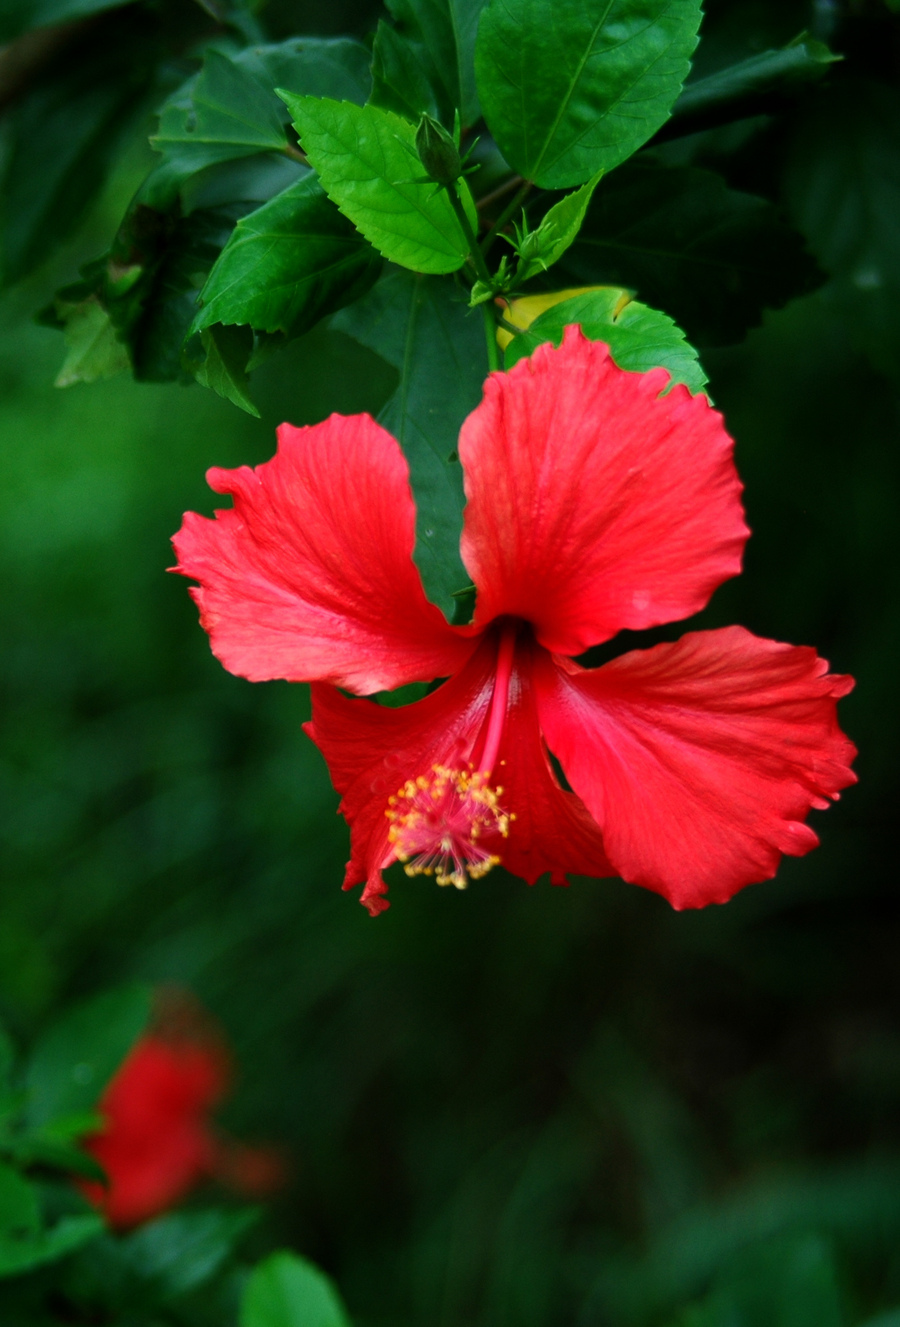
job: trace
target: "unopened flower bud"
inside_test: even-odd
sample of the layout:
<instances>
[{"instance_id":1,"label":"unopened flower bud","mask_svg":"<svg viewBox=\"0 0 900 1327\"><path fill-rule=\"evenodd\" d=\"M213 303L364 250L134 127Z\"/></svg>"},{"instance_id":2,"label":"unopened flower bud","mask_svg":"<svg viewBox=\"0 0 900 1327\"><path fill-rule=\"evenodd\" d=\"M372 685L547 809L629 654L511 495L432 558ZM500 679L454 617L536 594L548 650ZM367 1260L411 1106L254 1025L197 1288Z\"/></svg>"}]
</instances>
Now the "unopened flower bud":
<instances>
[{"instance_id":1,"label":"unopened flower bud","mask_svg":"<svg viewBox=\"0 0 900 1327\"><path fill-rule=\"evenodd\" d=\"M451 135L436 121L424 113L417 130L415 144L420 159L429 178L439 185L450 186L457 180L462 172L462 164L458 149Z\"/></svg>"}]
</instances>

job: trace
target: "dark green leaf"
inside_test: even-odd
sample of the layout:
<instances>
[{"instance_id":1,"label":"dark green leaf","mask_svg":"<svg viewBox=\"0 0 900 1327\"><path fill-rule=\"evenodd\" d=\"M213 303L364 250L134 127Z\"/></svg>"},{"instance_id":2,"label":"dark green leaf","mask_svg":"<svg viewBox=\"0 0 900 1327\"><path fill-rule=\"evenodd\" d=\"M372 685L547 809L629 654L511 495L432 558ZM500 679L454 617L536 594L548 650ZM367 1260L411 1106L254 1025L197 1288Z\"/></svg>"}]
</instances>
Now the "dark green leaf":
<instances>
[{"instance_id":1,"label":"dark green leaf","mask_svg":"<svg viewBox=\"0 0 900 1327\"><path fill-rule=\"evenodd\" d=\"M369 94L368 54L361 44L349 39L295 38L282 43L251 47L232 57L214 49L208 51L201 71L178 90L161 109L159 127L150 142L165 158L146 186L146 201L158 207L166 204L192 174L213 164L267 152L284 152L288 147L288 112L273 88L283 86L295 93L338 98L362 104Z\"/></svg>"},{"instance_id":2,"label":"dark green leaf","mask_svg":"<svg viewBox=\"0 0 900 1327\"><path fill-rule=\"evenodd\" d=\"M727 109L727 119L733 119L765 109L761 99L781 96L795 87L804 85L822 78L832 64L841 59L820 42L803 38L780 50L769 50L718 71L714 74L688 83L671 110L673 119L692 121L702 118L705 124L708 118ZM685 123L678 126L680 132L693 132L693 124Z\"/></svg>"},{"instance_id":3,"label":"dark green leaf","mask_svg":"<svg viewBox=\"0 0 900 1327\"><path fill-rule=\"evenodd\" d=\"M18 1165L25 1167L37 1165L72 1174L76 1174L101 1183L106 1182L106 1173L93 1157L70 1143L46 1133L33 1133L24 1136L16 1142L11 1154Z\"/></svg>"},{"instance_id":4,"label":"dark green leaf","mask_svg":"<svg viewBox=\"0 0 900 1327\"><path fill-rule=\"evenodd\" d=\"M809 105L792 146L786 184L791 211L819 260L833 278L825 292L846 315L851 334L861 342L877 367L896 376L900 371L900 119L900 93L896 87L870 80L863 82L847 78L832 95Z\"/></svg>"},{"instance_id":5,"label":"dark green leaf","mask_svg":"<svg viewBox=\"0 0 900 1327\"><path fill-rule=\"evenodd\" d=\"M72 47L64 70L52 69L14 105L7 117L8 150L0 176L2 215L0 222L0 261L5 282L17 281L50 256L57 245L71 234L98 192L126 136L133 127L147 93L151 71L143 55L125 63L113 42L108 45Z\"/></svg>"},{"instance_id":6,"label":"dark green leaf","mask_svg":"<svg viewBox=\"0 0 900 1327\"><path fill-rule=\"evenodd\" d=\"M667 310L699 346L733 343L760 320L763 308L776 308L813 288L820 276L800 237L771 202L730 189L716 173L691 168L666 168L634 161L603 180L590 205L582 230L559 266L571 284L615 284L634 290L646 303Z\"/></svg>"},{"instance_id":7,"label":"dark green leaf","mask_svg":"<svg viewBox=\"0 0 900 1327\"><path fill-rule=\"evenodd\" d=\"M488 369L481 313L468 311L465 298L450 281L411 276L395 269L387 274L363 300L338 314L331 323L373 350L401 371L401 382L379 419L399 439L410 466L411 480L417 508L417 542L414 556L429 597L450 617L456 604L452 594L470 582L458 555L464 500L461 468L455 456L461 422L477 406Z\"/></svg>"},{"instance_id":8,"label":"dark green leaf","mask_svg":"<svg viewBox=\"0 0 900 1327\"><path fill-rule=\"evenodd\" d=\"M475 64L481 102L489 128L508 161L521 174L546 188L563 188L583 183L602 170L609 171L633 153L665 122L687 74L701 15L699 0L491 0L480 19Z\"/></svg>"},{"instance_id":9,"label":"dark green leaf","mask_svg":"<svg viewBox=\"0 0 900 1327\"><path fill-rule=\"evenodd\" d=\"M157 173L157 182L164 178L172 189L193 173L216 162L268 151L284 151L288 142L277 101L248 68L213 48L207 53L201 73L165 104L161 111L158 131L151 139L151 145L164 156L165 170Z\"/></svg>"},{"instance_id":10,"label":"dark green leaf","mask_svg":"<svg viewBox=\"0 0 900 1327\"><path fill-rule=\"evenodd\" d=\"M195 321L195 329L215 323L245 323L261 330L299 335L325 315L362 296L376 280L382 263L373 250L327 197L312 173L242 219L215 264L201 293L202 308Z\"/></svg>"},{"instance_id":11,"label":"dark green leaf","mask_svg":"<svg viewBox=\"0 0 900 1327\"><path fill-rule=\"evenodd\" d=\"M240 1327L350 1327L350 1321L336 1289L330 1280L310 1262L290 1252L278 1252L267 1258L255 1268L247 1282L242 1301L239 1322Z\"/></svg>"},{"instance_id":12,"label":"dark green leaf","mask_svg":"<svg viewBox=\"0 0 900 1327\"><path fill-rule=\"evenodd\" d=\"M192 337L184 351L184 362L200 383L210 388L218 394L258 418L259 412L250 397L247 370L254 346L252 329L245 326L224 326L218 324L201 330L198 337Z\"/></svg>"},{"instance_id":13,"label":"dark green leaf","mask_svg":"<svg viewBox=\"0 0 900 1327\"><path fill-rule=\"evenodd\" d=\"M257 1209L228 1210L212 1209L170 1214L146 1224L122 1241L121 1253L130 1270L143 1282L152 1284L154 1298L162 1300L173 1299L197 1289L216 1275L233 1255L237 1244L259 1218Z\"/></svg>"},{"instance_id":14,"label":"dark green leaf","mask_svg":"<svg viewBox=\"0 0 900 1327\"><path fill-rule=\"evenodd\" d=\"M9 1276L27 1271L34 1267L60 1258L103 1230L103 1220L97 1215L72 1216L64 1217L51 1229L42 1229L37 1191L31 1183L6 1164L0 1162L0 1276Z\"/></svg>"},{"instance_id":15,"label":"dark green leaf","mask_svg":"<svg viewBox=\"0 0 900 1327\"><path fill-rule=\"evenodd\" d=\"M349 103L282 93L293 117L305 151L318 173L323 189L377 250L390 260L416 271L436 274L456 271L464 262L470 248L445 192L422 180L422 169L415 151L415 128L408 121L374 106L357 107ZM473 223L476 217L466 190Z\"/></svg>"},{"instance_id":16,"label":"dark green leaf","mask_svg":"<svg viewBox=\"0 0 900 1327\"><path fill-rule=\"evenodd\" d=\"M504 354L507 369L545 341L560 345L566 325L579 324L587 338L606 342L618 367L642 373L659 365L668 369L674 382L682 382L694 393L704 390L707 379L698 361L696 352L685 339L684 334L667 315L631 300L620 309L623 291L615 289L604 289L578 295L555 305L537 318L527 330L513 337Z\"/></svg>"},{"instance_id":17,"label":"dark green leaf","mask_svg":"<svg viewBox=\"0 0 900 1327\"><path fill-rule=\"evenodd\" d=\"M428 75L421 45L414 42L384 20L379 20L374 42L372 66L373 84L371 104L396 113L414 122L424 113L437 117L442 114L442 106Z\"/></svg>"},{"instance_id":18,"label":"dark green leaf","mask_svg":"<svg viewBox=\"0 0 900 1327\"><path fill-rule=\"evenodd\" d=\"M68 304L63 300L57 300L57 312L62 323L68 351L55 381L56 387L68 387L80 382L89 383L114 376L131 368L127 348L118 337L108 312L95 295L91 295L75 304Z\"/></svg>"},{"instance_id":19,"label":"dark green leaf","mask_svg":"<svg viewBox=\"0 0 900 1327\"><path fill-rule=\"evenodd\" d=\"M426 111L450 125L458 108L463 126L470 126L478 120L480 113L474 73L474 51L478 22L485 0L387 0L387 6L398 24L393 41L386 33L386 24L379 24L373 68L376 103L405 114L392 96L404 100L403 74L406 70L416 86L407 93L413 101L421 99L423 89L427 89L430 104L412 105L414 112Z\"/></svg>"},{"instance_id":20,"label":"dark green leaf","mask_svg":"<svg viewBox=\"0 0 900 1327\"><path fill-rule=\"evenodd\" d=\"M107 10L123 7L135 0L4 0L0 21L0 41L10 41L21 33L36 28L68 22Z\"/></svg>"},{"instance_id":21,"label":"dark green leaf","mask_svg":"<svg viewBox=\"0 0 900 1327\"><path fill-rule=\"evenodd\" d=\"M27 1067L26 1084L29 1093L28 1120L32 1127L42 1126L60 1116L91 1109L145 1027L150 1013L150 990L142 985L130 985L106 993L71 1009L38 1040Z\"/></svg>"},{"instance_id":22,"label":"dark green leaf","mask_svg":"<svg viewBox=\"0 0 900 1327\"><path fill-rule=\"evenodd\" d=\"M568 195L552 206L542 219L539 227L528 235L519 250L519 264L516 275L518 282L524 282L541 271L545 271L559 260L575 240L583 223L587 208L595 189L601 178L601 172L579 189Z\"/></svg>"}]
</instances>

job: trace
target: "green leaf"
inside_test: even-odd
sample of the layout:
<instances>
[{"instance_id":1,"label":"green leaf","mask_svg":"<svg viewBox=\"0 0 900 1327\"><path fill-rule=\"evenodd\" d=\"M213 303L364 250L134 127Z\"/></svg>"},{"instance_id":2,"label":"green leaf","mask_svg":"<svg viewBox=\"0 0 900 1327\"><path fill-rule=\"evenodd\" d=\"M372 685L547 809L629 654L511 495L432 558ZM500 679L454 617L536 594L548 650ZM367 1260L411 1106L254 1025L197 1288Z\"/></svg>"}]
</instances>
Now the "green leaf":
<instances>
[{"instance_id":1,"label":"green leaf","mask_svg":"<svg viewBox=\"0 0 900 1327\"><path fill-rule=\"evenodd\" d=\"M196 171L213 163L266 151L283 151L288 141L276 98L263 86L249 69L218 50L212 49L207 53L201 73L165 104L161 111L158 132L150 138L151 144L165 159L167 181L174 185Z\"/></svg>"},{"instance_id":2,"label":"green leaf","mask_svg":"<svg viewBox=\"0 0 900 1327\"><path fill-rule=\"evenodd\" d=\"M666 309L685 330L691 340L702 346L734 343L759 322L764 308L777 308L814 287L822 278L802 239L772 203L729 188L716 173L687 167L666 168L647 162L629 162L603 181L593 198L580 233L559 266L570 284L612 284L630 288L649 305Z\"/></svg>"},{"instance_id":3,"label":"green leaf","mask_svg":"<svg viewBox=\"0 0 900 1327\"><path fill-rule=\"evenodd\" d=\"M373 89L370 104L396 113L415 122L424 112L437 118L441 115L443 107L428 74L421 44L414 42L381 18L378 24L374 40L372 63Z\"/></svg>"},{"instance_id":4,"label":"green leaf","mask_svg":"<svg viewBox=\"0 0 900 1327\"><path fill-rule=\"evenodd\" d=\"M98 1215L65 1216L51 1229L42 1229L37 1191L33 1185L9 1166L0 1161L0 1276L9 1276L25 1272L36 1266L56 1260L102 1232L104 1223Z\"/></svg>"},{"instance_id":5,"label":"green leaf","mask_svg":"<svg viewBox=\"0 0 900 1327\"><path fill-rule=\"evenodd\" d=\"M236 1210L211 1209L168 1214L144 1225L121 1241L122 1256L130 1269L145 1285L152 1284L154 1297L160 1300L173 1299L196 1290L216 1276L233 1254L238 1243L259 1218L258 1209L243 1208Z\"/></svg>"},{"instance_id":6,"label":"green leaf","mask_svg":"<svg viewBox=\"0 0 900 1327\"><path fill-rule=\"evenodd\" d=\"M305 152L318 172L323 189L377 250L390 260L416 271L435 274L453 272L463 265L470 247L445 192L429 182L421 183L422 169L415 151L415 128L408 121L374 106L359 107L325 98L299 97L281 91L292 115ZM475 225L474 207L465 187L470 218Z\"/></svg>"},{"instance_id":7,"label":"green leaf","mask_svg":"<svg viewBox=\"0 0 900 1327\"><path fill-rule=\"evenodd\" d=\"M32 1128L44 1125L59 1117L93 1108L110 1080L145 1027L150 1015L150 991L145 985L134 984L113 990L72 1008L38 1040L26 1069L26 1087L28 1091L28 1123Z\"/></svg>"},{"instance_id":8,"label":"green leaf","mask_svg":"<svg viewBox=\"0 0 900 1327\"><path fill-rule=\"evenodd\" d=\"M4 0L0 21L0 41L10 41L23 32L41 27L69 22L108 10L131 4L135 0Z\"/></svg>"},{"instance_id":9,"label":"green leaf","mask_svg":"<svg viewBox=\"0 0 900 1327\"><path fill-rule=\"evenodd\" d=\"M200 350L196 349L197 337L190 339L184 353L184 362L201 384L208 387L246 412L258 418L259 413L250 396L247 369L254 348L253 331L247 326L224 326L218 324L202 329L199 334Z\"/></svg>"},{"instance_id":10,"label":"green leaf","mask_svg":"<svg viewBox=\"0 0 900 1327\"><path fill-rule=\"evenodd\" d=\"M239 1327L351 1327L349 1318L338 1293L330 1279L311 1263L295 1254L286 1251L272 1254L255 1268L247 1281L240 1310Z\"/></svg>"},{"instance_id":11,"label":"green leaf","mask_svg":"<svg viewBox=\"0 0 900 1327\"><path fill-rule=\"evenodd\" d=\"M16 102L5 115L7 146L0 174L2 213L0 220L0 261L4 283L16 282L44 262L81 222L88 206L94 201L122 144L142 110L151 75L149 60L138 51L127 63L121 60L121 44L85 41L68 48L65 69L53 68Z\"/></svg>"},{"instance_id":12,"label":"green leaf","mask_svg":"<svg viewBox=\"0 0 900 1327\"><path fill-rule=\"evenodd\" d=\"M56 387L68 387L80 382L88 383L114 376L129 369L130 362L126 348L118 338L107 311L95 296L91 295L77 304L66 305L64 301L57 301L58 314L63 324L68 353L55 380Z\"/></svg>"},{"instance_id":13,"label":"green leaf","mask_svg":"<svg viewBox=\"0 0 900 1327\"><path fill-rule=\"evenodd\" d=\"M880 369L896 377L900 372L900 154L900 91L879 81L846 78L829 97L810 102L790 149L786 186L791 212L832 281L822 292L846 318L848 330Z\"/></svg>"},{"instance_id":14,"label":"green leaf","mask_svg":"<svg viewBox=\"0 0 900 1327\"><path fill-rule=\"evenodd\" d=\"M93 1157L68 1142L49 1134L39 1132L26 1135L16 1142L11 1153L16 1163L23 1167L39 1165L70 1174L76 1174L104 1184L107 1178L104 1170Z\"/></svg>"},{"instance_id":15,"label":"green leaf","mask_svg":"<svg viewBox=\"0 0 900 1327\"><path fill-rule=\"evenodd\" d=\"M701 15L700 0L491 0L480 19L475 64L482 107L489 127L506 159L520 174L546 188L563 188L583 183L602 170L609 171L634 152L663 125L687 75Z\"/></svg>"},{"instance_id":16,"label":"green leaf","mask_svg":"<svg viewBox=\"0 0 900 1327\"><path fill-rule=\"evenodd\" d=\"M517 282L524 282L539 272L544 271L558 261L575 240L581 227L593 193L602 176L602 170L584 185L552 206L543 218L539 226L526 237L519 250L519 264L516 275Z\"/></svg>"},{"instance_id":17,"label":"green leaf","mask_svg":"<svg viewBox=\"0 0 900 1327\"><path fill-rule=\"evenodd\" d=\"M328 198L312 173L239 221L201 291L202 308L194 321L195 330L216 323L245 323L262 330L298 335L312 327L321 317L364 295L377 278L382 265L377 255Z\"/></svg>"},{"instance_id":18,"label":"green leaf","mask_svg":"<svg viewBox=\"0 0 900 1327\"><path fill-rule=\"evenodd\" d=\"M694 349L686 340L684 334L667 315L632 300L620 308L624 292L616 289L604 289L575 296L554 306L538 317L527 330L516 335L506 348L505 359L507 369L544 342L561 343L565 326L579 324L586 337L607 343L618 367L642 373L659 365L668 369L674 382L682 382L694 393L702 391L707 381Z\"/></svg>"},{"instance_id":19,"label":"green leaf","mask_svg":"<svg viewBox=\"0 0 900 1327\"><path fill-rule=\"evenodd\" d=\"M467 585L470 579L460 560L459 547L464 499L461 468L456 457L459 430L465 417L477 406L488 369L481 313L469 313L464 295L449 281L417 277L394 269L386 274L365 299L338 314L331 323L383 357L400 371L400 384L379 418L400 442L410 466L411 481L417 509L417 540L414 556L429 598L451 617L455 606L454 592Z\"/></svg>"},{"instance_id":20,"label":"green leaf","mask_svg":"<svg viewBox=\"0 0 900 1327\"><path fill-rule=\"evenodd\" d=\"M159 130L149 141L165 160L146 185L146 202L163 207L191 175L213 164L266 152L284 152L289 143L287 127L290 118L282 100L273 91L278 84L294 92L345 99L364 104L371 86L367 52L361 44L350 39L295 38L282 43L251 47L232 57L214 49L208 51L202 69L167 101L160 112Z\"/></svg>"},{"instance_id":21,"label":"green leaf","mask_svg":"<svg viewBox=\"0 0 900 1327\"><path fill-rule=\"evenodd\" d=\"M706 77L688 82L672 109L672 118L705 119L718 110L727 108L729 120L739 118L745 106L749 114L762 97L781 95L795 87L806 85L823 77L832 64L842 59L820 42L804 37L780 50L767 50ZM679 126L681 132L692 132L689 125Z\"/></svg>"},{"instance_id":22,"label":"green leaf","mask_svg":"<svg viewBox=\"0 0 900 1327\"><path fill-rule=\"evenodd\" d=\"M375 103L406 114L399 103L408 95L414 103L426 93L430 104L410 105L415 119L419 113L426 112L450 125L457 109L464 127L472 125L481 117L474 72L474 48L479 19L485 0L387 0L387 6L399 26L393 30L382 22L377 33L373 65ZM411 79L408 90L404 92L404 73Z\"/></svg>"}]
</instances>

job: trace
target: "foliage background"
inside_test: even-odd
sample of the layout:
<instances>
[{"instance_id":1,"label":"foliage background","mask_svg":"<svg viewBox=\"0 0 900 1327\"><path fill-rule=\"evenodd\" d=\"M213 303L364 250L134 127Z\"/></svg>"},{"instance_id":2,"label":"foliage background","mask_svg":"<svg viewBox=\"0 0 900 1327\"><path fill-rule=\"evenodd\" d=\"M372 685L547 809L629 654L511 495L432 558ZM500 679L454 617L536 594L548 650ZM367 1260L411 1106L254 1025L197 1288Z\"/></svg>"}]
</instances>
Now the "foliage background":
<instances>
[{"instance_id":1,"label":"foliage background","mask_svg":"<svg viewBox=\"0 0 900 1327\"><path fill-rule=\"evenodd\" d=\"M501 1327L725 1321L685 1308L721 1280L766 1267L780 1303L807 1302L809 1324L854 1323L900 1301L898 918L896 882L898 567L897 362L890 331L860 299L866 283L833 283L771 315L737 347L703 353L713 395L734 434L753 535L742 578L721 588L699 626L740 622L759 635L815 644L858 688L842 706L844 726L860 747L859 785L816 825L823 847L721 908L676 916L660 898L613 880L529 889L497 871L462 894L396 876L390 912L375 922L338 888L347 839L321 758L302 735L305 689L280 683L252 686L225 673L211 657L182 581L162 575L182 509L212 510L204 468L266 460L276 424L380 407L394 386L393 370L338 331L315 330L257 374L258 422L205 391L116 380L55 393L59 336L31 322L34 307L105 242L147 161L133 158L116 177L69 251L4 300L0 352L3 736L0 740L3 875L0 938L0 1014L25 1041L64 1003L130 977L189 985L227 1027L243 1072L225 1121L239 1133L282 1141L292 1154L292 1177L257 1239L298 1247L334 1275L358 1324ZM802 176L812 126L764 131L729 159L729 182L766 194ZM806 5L709 5L720 43L788 38L803 24ZM374 6L276 2L267 11L270 28L324 33L371 28ZM868 39L848 80L890 74L897 53Z\"/></svg>"}]
</instances>

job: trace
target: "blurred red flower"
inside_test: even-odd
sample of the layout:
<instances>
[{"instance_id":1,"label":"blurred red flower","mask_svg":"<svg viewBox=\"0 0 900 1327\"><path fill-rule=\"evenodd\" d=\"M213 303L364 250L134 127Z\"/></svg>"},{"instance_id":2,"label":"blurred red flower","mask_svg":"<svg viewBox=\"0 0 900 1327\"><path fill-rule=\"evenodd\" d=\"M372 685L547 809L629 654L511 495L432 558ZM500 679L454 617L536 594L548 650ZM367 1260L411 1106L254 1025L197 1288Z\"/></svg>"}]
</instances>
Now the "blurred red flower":
<instances>
[{"instance_id":1,"label":"blurred red flower","mask_svg":"<svg viewBox=\"0 0 900 1327\"><path fill-rule=\"evenodd\" d=\"M201 582L193 593L215 653L229 670L249 679L312 680L313 719L306 729L325 756L352 832L345 889L364 881L363 902L374 915L388 905L382 871L394 861L460 888L499 862L531 883L547 870L556 884L567 874L617 875L663 894L677 909L725 901L746 884L773 876L782 854L803 855L819 841L804 819L856 779L849 767L855 749L836 724L835 702L853 686L851 678L831 675L814 650L757 638L741 627L697 632L588 670L571 658L621 631L677 621L705 607L717 585L739 572L746 536L732 441L705 396L693 396L660 368L642 375L618 370L605 347L570 327L559 350L548 345L486 382L483 401L463 424L458 448L467 494L461 554L477 592L474 622L454 628L426 598L412 558L416 535L407 464L396 441L368 416L333 417L313 428L280 427L278 455L260 467L209 471L212 489L234 495L234 508L209 520L190 512L174 541L181 572ZM424 699L399 709L348 697L435 678L449 679ZM556 757L569 785L563 788L547 752Z\"/></svg>"},{"instance_id":2,"label":"blurred red flower","mask_svg":"<svg viewBox=\"0 0 900 1327\"><path fill-rule=\"evenodd\" d=\"M245 1147L214 1130L210 1113L226 1092L231 1078L230 1058L209 1021L192 1011L184 1029L174 1034L165 1022L139 1039L104 1092L99 1109L106 1122L104 1129L81 1144L106 1171L108 1185L81 1180L79 1187L115 1228L128 1228L171 1209L205 1178L217 1178L248 1196L261 1196L279 1185L283 1163L273 1149Z\"/></svg>"}]
</instances>

